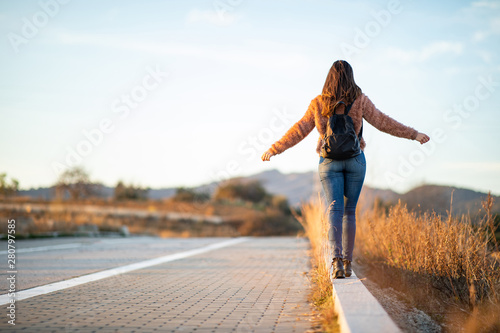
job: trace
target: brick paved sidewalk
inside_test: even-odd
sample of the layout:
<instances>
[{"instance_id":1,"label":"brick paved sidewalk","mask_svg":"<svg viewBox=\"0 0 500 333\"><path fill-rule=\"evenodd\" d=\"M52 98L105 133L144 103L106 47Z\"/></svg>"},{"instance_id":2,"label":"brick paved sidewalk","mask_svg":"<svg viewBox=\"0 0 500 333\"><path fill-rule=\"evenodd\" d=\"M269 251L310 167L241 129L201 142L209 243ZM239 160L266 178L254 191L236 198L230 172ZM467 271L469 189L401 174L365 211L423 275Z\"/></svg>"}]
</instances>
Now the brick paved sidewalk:
<instances>
[{"instance_id":1,"label":"brick paved sidewalk","mask_svg":"<svg viewBox=\"0 0 500 333\"><path fill-rule=\"evenodd\" d=\"M306 251L309 243L304 239L275 237L271 238L252 238L245 242L199 255L155 266L16 302L16 327L8 325L6 315L0 324L0 331L51 332L304 332L310 329L310 309L307 299L309 285L306 275L309 261Z\"/></svg>"}]
</instances>

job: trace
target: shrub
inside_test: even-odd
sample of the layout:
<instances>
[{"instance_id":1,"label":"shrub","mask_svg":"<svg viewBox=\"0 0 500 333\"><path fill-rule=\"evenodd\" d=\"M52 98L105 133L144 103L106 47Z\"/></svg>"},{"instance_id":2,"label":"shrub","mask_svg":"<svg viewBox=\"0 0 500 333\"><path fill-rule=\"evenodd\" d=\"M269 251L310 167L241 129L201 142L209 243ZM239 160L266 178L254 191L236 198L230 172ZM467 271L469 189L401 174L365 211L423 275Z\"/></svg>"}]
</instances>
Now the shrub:
<instances>
[{"instance_id":1,"label":"shrub","mask_svg":"<svg viewBox=\"0 0 500 333\"><path fill-rule=\"evenodd\" d=\"M226 200L231 201L238 200L247 201L255 203L258 203L263 201L269 196L265 189L259 181L244 181L240 179L233 179L225 182L218 186L215 192L214 197L215 200Z\"/></svg>"},{"instance_id":2,"label":"shrub","mask_svg":"<svg viewBox=\"0 0 500 333\"><path fill-rule=\"evenodd\" d=\"M172 199L175 201L192 202L204 202L209 200L211 196L207 193L201 193L197 192L193 189L181 187L180 187L176 189L176 192Z\"/></svg>"},{"instance_id":3,"label":"shrub","mask_svg":"<svg viewBox=\"0 0 500 333\"><path fill-rule=\"evenodd\" d=\"M11 182L7 181L7 174L5 173L1 173L0 176L0 197L6 197L15 196L17 193L19 189L19 182L15 179L11 178L10 181Z\"/></svg>"},{"instance_id":4,"label":"shrub","mask_svg":"<svg viewBox=\"0 0 500 333\"><path fill-rule=\"evenodd\" d=\"M149 188L143 188L139 186L130 185L126 185L121 181L119 181L115 188L114 192L114 196L115 200L119 201L124 200L147 200L148 196Z\"/></svg>"},{"instance_id":5,"label":"shrub","mask_svg":"<svg viewBox=\"0 0 500 333\"><path fill-rule=\"evenodd\" d=\"M63 172L59 177L55 187L56 197L63 199L69 198L73 200L79 200L101 195L102 185L91 181L88 173L82 167L74 167Z\"/></svg>"}]
</instances>

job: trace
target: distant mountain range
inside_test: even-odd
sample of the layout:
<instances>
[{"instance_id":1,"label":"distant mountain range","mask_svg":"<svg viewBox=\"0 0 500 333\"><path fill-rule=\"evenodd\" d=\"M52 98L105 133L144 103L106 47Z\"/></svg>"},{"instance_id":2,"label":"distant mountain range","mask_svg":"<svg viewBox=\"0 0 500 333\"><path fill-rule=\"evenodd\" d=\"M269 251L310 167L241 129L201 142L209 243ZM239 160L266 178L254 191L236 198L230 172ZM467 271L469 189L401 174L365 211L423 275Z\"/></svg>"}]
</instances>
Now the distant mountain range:
<instances>
[{"instance_id":1,"label":"distant mountain range","mask_svg":"<svg viewBox=\"0 0 500 333\"><path fill-rule=\"evenodd\" d=\"M423 185L402 194L389 190L378 189L364 186L362 193L363 199L359 200L362 209L371 208L376 198L387 204L397 203L398 199L407 204L408 208L417 211L434 211L445 216L450 209L450 204L453 192L452 214L456 215L467 214L475 215L482 208L481 202L487 194L466 189L447 186L429 185ZM259 180L269 193L283 195L287 197L291 205L298 205L303 202L318 198L318 193L322 195L322 189L317 172L313 171L301 173L284 174L275 169L244 178L250 180ZM19 195L48 200L54 198L54 188L37 188L39 189L21 190ZM155 199L169 198L175 194L176 188L165 188L161 189L150 189L148 198ZM195 187L196 191L212 193L217 186L216 182ZM102 187L101 192L104 197L112 197L114 189L109 187ZM500 197L494 196L493 212L500 213Z\"/></svg>"}]
</instances>

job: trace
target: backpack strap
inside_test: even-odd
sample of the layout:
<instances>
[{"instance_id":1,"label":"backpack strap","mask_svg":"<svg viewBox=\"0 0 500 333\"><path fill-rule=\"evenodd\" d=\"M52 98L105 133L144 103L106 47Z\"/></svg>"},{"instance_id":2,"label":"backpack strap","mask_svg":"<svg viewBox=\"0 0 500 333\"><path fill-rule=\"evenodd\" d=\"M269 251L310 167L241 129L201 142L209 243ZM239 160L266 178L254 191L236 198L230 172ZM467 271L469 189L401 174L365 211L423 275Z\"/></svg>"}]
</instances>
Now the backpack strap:
<instances>
[{"instance_id":1,"label":"backpack strap","mask_svg":"<svg viewBox=\"0 0 500 333\"><path fill-rule=\"evenodd\" d=\"M350 104L350 105L346 107L344 114L344 115L348 115L349 111L350 111L353 104L354 104L355 100ZM361 119L362 124L361 127L359 135L358 133L358 138L361 138L363 133L363 119ZM340 103L344 103L345 106L345 103L343 102L338 102Z\"/></svg>"},{"instance_id":2,"label":"backpack strap","mask_svg":"<svg viewBox=\"0 0 500 333\"><path fill-rule=\"evenodd\" d=\"M335 110L339 104L343 104L347 107L345 103L346 102L340 101L339 101L334 105L333 110L334 110L333 114L335 114Z\"/></svg>"},{"instance_id":3,"label":"backpack strap","mask_svg":"<svg viewBox=\"0 0 500 333\"><path fill-rule=\"evenodd\" d=\"M345 112L344 110L344 115L348 115L349 112L354 102L352 103L346 107Z\"/></svg>"},{"instance_id":4,"label":"backpack strap","mask_svg":"<svg viewBox=\"0 0 500 333\"><path fill-rule=\"evenodd\" d=\"M349 112L356 99L354 99L352 103L348 106L347 106L345 111L344 114L347 115L348 115Z\"/></svg>"}]
</instances>

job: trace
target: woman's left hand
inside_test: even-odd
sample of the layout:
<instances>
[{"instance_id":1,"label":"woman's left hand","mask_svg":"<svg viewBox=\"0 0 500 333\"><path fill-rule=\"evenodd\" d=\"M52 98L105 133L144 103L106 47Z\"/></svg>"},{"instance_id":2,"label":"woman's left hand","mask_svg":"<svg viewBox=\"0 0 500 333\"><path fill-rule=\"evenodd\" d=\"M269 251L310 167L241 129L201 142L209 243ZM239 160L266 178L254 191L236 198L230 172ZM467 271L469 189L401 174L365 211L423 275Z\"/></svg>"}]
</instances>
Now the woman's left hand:
<instances>
[{"instance_id":1,"label":"woman's left hand","mask_svg":"<svg viewBox=\"0 0 500 333\"><path fill-rule=\"evenodd\" d=\"M414 139L418 141L422 144L423 144L429 141L430 139L431 138L427 135L423 133L418 133L416 139Z\"/></svg>"},{"instance_id":2,"label":"woman's left hand","mask_svg":"<svg viewBox=\"0 0 500 333\"><path fill-rule=\"evenodd\" d=\"M272 152L268 151L266 151L262 156L262 158L261 156L262 161L270 161L270 158L275 155Z\"/></svg>"}]
</instances>

